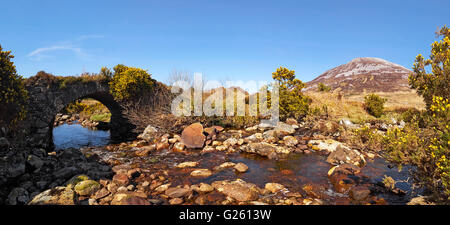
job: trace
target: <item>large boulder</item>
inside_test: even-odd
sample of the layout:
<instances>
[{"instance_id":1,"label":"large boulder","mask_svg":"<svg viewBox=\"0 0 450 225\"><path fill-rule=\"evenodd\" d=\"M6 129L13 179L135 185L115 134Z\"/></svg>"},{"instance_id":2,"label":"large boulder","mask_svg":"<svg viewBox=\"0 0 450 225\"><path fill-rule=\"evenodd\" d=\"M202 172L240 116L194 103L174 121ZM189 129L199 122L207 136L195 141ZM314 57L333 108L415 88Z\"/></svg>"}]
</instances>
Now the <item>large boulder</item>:
<instances>
[{"instance_id":1,"label":"large boulder","mask_svg":"<svg viewBox=\"0 0 450 225\"><path fill-rule=\"evenodd\" d=\"M74 205L75 203L75 193L71 188L65 187L55 187L55 188L47 190L39 194L32 199L28 204L29 205Z\"/></svg>"},{"instance_id":2,"label":"large boulder","mask_svg":"<svg viewBox=\"0 0 450 225\"><path fill-rule=\"evenodd\" d=\"M234 181L217 181L212 183L212 185L217 191L230 197L236 200L241 202L252 201L257 200L259 196L259 191L258 187L254 184L250 183L248 183L240 179L238 179Z\"/></svg>"},{"instance_id":3,"label":"large boulder","mask_svg":"<svg viewBox=\"0 0 450 225\"><path fill-rule=\"evenodd\" d=\"M182 139L182 143L188 148L203 148L205 143L206 137L203 133L203 126L199 123L194 123L183 130L181 138Z\"/></svg>"}]
</instances>

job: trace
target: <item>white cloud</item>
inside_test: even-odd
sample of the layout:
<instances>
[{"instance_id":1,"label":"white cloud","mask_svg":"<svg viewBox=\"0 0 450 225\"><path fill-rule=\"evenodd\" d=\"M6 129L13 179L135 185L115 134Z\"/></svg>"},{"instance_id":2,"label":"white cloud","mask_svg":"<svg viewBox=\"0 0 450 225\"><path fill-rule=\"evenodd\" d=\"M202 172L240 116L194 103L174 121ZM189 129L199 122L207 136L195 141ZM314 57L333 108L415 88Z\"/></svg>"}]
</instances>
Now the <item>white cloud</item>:
<instances>
[{"instance_id":1,"label":"white cloud","mask_svg":"<svg viewBox=\"0 0 450 225\"><path fill-rule=\"evenodd\" d=\"M51 57L50 53L56 51L70 51L74 53L77 57L83 60L88 60L90 57L90 55L86 53L86 51L77 45L76 44L76 43L80 44L79 43L88 39L95 39L102 38L105 36L99 35L83 35L75 39L75 41L66 41L52 46L39 48L31 52L26 56L32 59L39 61L45 58Z\"/></svg>"}]
</instances>

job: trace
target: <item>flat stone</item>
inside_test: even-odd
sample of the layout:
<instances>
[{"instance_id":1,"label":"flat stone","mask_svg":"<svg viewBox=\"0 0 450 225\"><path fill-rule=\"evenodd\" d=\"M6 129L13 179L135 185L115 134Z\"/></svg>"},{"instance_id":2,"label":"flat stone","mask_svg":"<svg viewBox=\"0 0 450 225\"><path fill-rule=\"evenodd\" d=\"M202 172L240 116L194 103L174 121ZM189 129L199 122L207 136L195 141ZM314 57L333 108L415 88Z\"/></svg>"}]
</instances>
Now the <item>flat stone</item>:
<instances>
[{"instance_id":1,"label":"flat stone","mask_svg":"<svg viewBox=\"0 0 450 225\"><path fill-rule=\"evenodd\" d=\"M241 173L243 173L247 171L248 170L248 166L243 163L239 163L235 165L234 168L235 170Z\"/></svg>"},{"instance_id":2,"label":"flat stone","mask_svg":"<svg viewBox=\"0 0 450 225\"><path fill-rule=\"evenodd\" d=\"M194 177L207 177L212 175L212 172L208 169L199 169L192 171L190 175Z\"/></svg>"},{"instance_id":3,"label":"flat stone","mask_svg":"<svg viewBox=\"0 0 450 225\"><path fill-rule=\"evenodd\" d=\"M272 193L276 193L285 188L283 185L276 183L266 183L265 188L266 189L270 191Z\"/></svg>"},{"instance_id":4,"label":"flat stone","mask_svg":"<svg viewBox=\"0 0 450 225\"><path fill-rule=\"evenodd\" d=\"M179 168L196 167L199 163L197 162L188 161L189 162L184 162L177 165L176 167Z\"/></svg>"},{"instance_id":5,"label":"flat stone","mask_svg":"<svg viewBox=\"0 0 450 225\"><path fill-rule=\"evenodd\" d=\"M165 192L166 195L172 198L178 198L187 196L191 194L193 192L190 189L177 187L172 187L174 188L168 188Z\"/></svg>"},{"instance_id":6,"label":"flat stone","mask_svg":"<svg viewBox=\"0 0 450 225\"><path fill-rule=\"evenodd\" d=\"M253 201L257 200L259 195L259 191L256 185L254 184L248 183L240 179L238 179L234 181L217 181L212 183L212 185L217 191L226 195L240 202Z\"/></svg>"}]
</instances>

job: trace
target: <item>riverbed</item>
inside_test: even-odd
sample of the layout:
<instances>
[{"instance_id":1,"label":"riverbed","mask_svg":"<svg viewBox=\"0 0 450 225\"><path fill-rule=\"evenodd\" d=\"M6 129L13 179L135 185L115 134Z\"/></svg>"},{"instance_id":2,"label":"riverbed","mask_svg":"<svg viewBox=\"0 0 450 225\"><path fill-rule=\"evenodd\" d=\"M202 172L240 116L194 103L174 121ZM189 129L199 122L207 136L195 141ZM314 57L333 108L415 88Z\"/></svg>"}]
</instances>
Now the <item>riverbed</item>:
<instances>
[{"instance_id":1,"label":"riverbed","mask_svg":"<svg viewBox=\"0 0 450 225\"><path fill-rule=\"evenodd\" d=\"M226 154L222 152L211 153L202 155L197 151L193 150L183 153L179 153L166 150L155 152L145 157L137 157L128 149L116 151L107 150L107 146L119 146L111 144L109 137L109 131L93 130L83 127L78 124L65 124L54 128L53 133L55 149L62 150L69 148L81 149L84 154L96 154L104 162L114 161L116 166L124 164L155 171L162 170L167 171L173 186L197 184L201 182L208 183L221 180L234 180L238 178L254 184L263 189L266 183L275 182L283 185L292 192L303 192L306 186L311 186L317 196L326 204L352 204L347 193L338 193L330 182L327 173L333 166L326 162L326 156L317 153L303 154L293 154L279 160L271 160L254 154L240 153ZM382 180L386 174L398 181L409 181L408 166L399 172L396 167L392 167L383 158L376 158L367 161L366 167L362 167L361 174L357 179L360 185L364 185L371 188L373 195L383 200L388 204L406 204L411 197L412 191L410 182L400 182L396 186L407 194L402 195L386 192L377 192L377 187L382 187ZM231 169L219 171L206 178L189 177L190 170L175 168L175 165L186 161L199 161L198 168L213 168L225 162L243 163L249 167L248 171L244 173L238 173Z\"/></svg>"}]
</instances>

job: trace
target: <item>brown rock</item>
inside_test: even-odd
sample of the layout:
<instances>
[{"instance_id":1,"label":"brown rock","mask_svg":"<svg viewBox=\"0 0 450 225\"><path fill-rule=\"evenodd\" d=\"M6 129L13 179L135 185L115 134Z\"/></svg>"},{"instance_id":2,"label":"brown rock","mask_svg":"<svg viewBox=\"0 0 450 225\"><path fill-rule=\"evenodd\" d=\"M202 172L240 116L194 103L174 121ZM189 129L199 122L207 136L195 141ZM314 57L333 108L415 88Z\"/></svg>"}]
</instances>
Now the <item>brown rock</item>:
<instances>
[{"instance_id":1,"label":"brown rock","mask_svg":"<svg viewBox=\"0 0 450 225\"><path fill-rule=\"evenodd\" d=\"M243 173L247 171L248 170L248 166L243 163L239 163L235 165L234 168L235 170L241 173Z\"/></svg>"},{"instance_id":2,"label":"brown rock","mask_svg":"<svg viewBox=\"0 0 450 225\"><path fill-rule=\"evenodd\" d=\"M208 169L199 169L192 171L190 175L194 177L207 177L212 175L212 172Z\"/></svg>"},{"instance_id":3,"label":"brown rock","mask_svg":"<svg viewBox=\"0 0 450 225\"><path fill-rule=\"evenodd\" d=\"M99 199L103 198L109 195L110 193L112 193L105 188L100 189L102 190L96 191L98 192L94 195L94 199L98 200Z\"/></svg>"},{"instance_id":4,"label":"brown rock","mask_svg":"<svg viewBox=\"0 0 450 225\"><path fill-rule=\"evenodd\" d=\"M363 187L359 186L358 187L354 187L350 190L349 195L353 200L358 201L362 201L368 198L371 192L370 191L367 187Z\"/></svg>"},{"instance_id":5,"label":"brown rock","mask_svg":"<svg viewBox=\"0 0 450 225\"><path fill-rule=\"evenodd\" d=\"M167 189L165 192L166 195L172 198L178 198L187 196L191 194L193 192L190 189L177 187L174 187Z\"/></svg>"},{"instance_id":6,"label":"brown rock","mask_svg":"<svg viewBox=\"0 0 450 225\"><path fill-rule=\"evenodd\" d=\"M131 194L125 193L119 193L121 194L116 194L111 202L111 205L150 205L150 202L145 198Z\"/></svg>"},{"instance_id":7,"label":"brown rock","mask_svg":"<svg viewBox=\"0 0 450 225\"><path fill-rule=\"evenodd\" d=\"M266 183L265 188L266 189L270 191L271 193L275 193L280 191L281 190L285 188L283 185L276 183Z\"/></svg>"},{"instance_id":8,"label":"brown rock","mask_svg":"<svg viewBox=\"0 0 450 225\"><path fill-rule=\"evenodd\" d=\"M252 201L257 200L259 195L259 191L256 185L254 184L248 183L240 179L231 182L229 181L217 181L212 183L212 185L217 191L226 195L238 201L244 202L247 201Z\"/></svg>"},{"instance_id":9,"label":"brown rock","mask_svg":"<svg viewBox=\"0 0 450 225\"><path fill-rule=\"evenodd\" d=\"M199 123L194 123L183 130L181 138L182 139L182 143L188 148L203 148L203 147L205 143L206 137L203 133L203 126Z\"/></svg>"},{"instance_id":10,"label":"brown rock","mask_svg":"<svg viewBox=\"0 0 450 225\"><path fill-rule=\"evenodd\" d=\"M174 198L170 200L169 199L169 203L172 205L179 205L183 203L185 201L181 198Z\"/></svg>"},{"instance_id":11,"label":"brown rock","mask_svg":"<svg viewBox=\"0 0 450 225\"><path fill-rule=\"evenodd\" d=\"M119 174L114 175L113 180L113 182L119 185L120 186L125 186L129 184L129 179L127 175L128 174L121 173Z\"/></svg>"}]
</instances>

